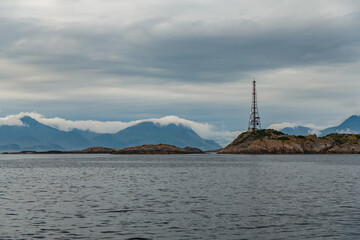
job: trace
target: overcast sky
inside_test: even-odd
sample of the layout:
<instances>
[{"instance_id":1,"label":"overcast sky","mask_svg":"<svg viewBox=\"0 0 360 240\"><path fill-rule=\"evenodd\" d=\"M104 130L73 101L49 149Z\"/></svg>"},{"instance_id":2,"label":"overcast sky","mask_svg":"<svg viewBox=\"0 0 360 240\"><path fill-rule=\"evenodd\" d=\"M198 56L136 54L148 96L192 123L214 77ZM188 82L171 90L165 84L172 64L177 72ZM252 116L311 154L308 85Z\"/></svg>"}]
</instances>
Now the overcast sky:
<instances>
[{"instance_id":1,"label":"overcast sky","mask_svg":"<svg viewBox=\"0 0 360 240\"><path fill-rule=\"evenodd\" d=\"M169 115L174 115L197 122L209 123L219 130L237 131L246 129L249 116L251 96L251 81L257 77L260 115L264 128L275 123L287 122L325 126L335 124L353 114L360 114L360 1L354 0L191 0L0 0L0 108L2 117L21 112L38 112L50 118L59 117L72 120L129 121L147 118L159 118Z\"/></svg>"}]
</instances>

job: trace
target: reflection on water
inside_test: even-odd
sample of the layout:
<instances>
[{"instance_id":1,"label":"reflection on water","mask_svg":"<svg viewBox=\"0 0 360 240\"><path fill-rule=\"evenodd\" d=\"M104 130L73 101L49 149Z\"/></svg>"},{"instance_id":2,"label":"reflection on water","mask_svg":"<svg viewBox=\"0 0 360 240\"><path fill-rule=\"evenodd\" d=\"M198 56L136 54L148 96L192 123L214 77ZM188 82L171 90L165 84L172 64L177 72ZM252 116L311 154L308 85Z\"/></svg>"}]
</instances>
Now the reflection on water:
<instances>
[{"instance_id":1,"label":"reflection on water","mask_svg":"<svg viewBox=\"0 0 360 240\"><path fill-rule=\"evenodd\" d=\"M300 155L292 156L210 155L128 156L96 155L1 155L0 163L0 239L200 239L359 239L360 232L360 155Z\"/></svg>"}]
</instances>

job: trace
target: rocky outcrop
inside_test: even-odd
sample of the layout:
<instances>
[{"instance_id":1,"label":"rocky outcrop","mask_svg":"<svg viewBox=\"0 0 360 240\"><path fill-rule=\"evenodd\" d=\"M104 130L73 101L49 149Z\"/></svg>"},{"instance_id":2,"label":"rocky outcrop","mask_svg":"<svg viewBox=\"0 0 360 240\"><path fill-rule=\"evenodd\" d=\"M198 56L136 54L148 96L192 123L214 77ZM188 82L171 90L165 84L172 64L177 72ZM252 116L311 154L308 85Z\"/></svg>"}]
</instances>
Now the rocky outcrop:
<instances>
[{"instance_id":1,"label":"rocky outcrop","mask_svg":"<svg viewBox=\"0 0 360 240\"><path fill-rule=\"evenodd\" d=\"M204 151L201 151L203 150L197 148L191 147L189 147L189 146L182 149L183 150L184 150L188 152L189 153L204 153Z\"/></svg>"},{"instance_id":2,"label":"rocky outcrop","mask_svg":"<svg viewBox=\"0 0 360 240\"><path fill-rule=\"evenodd\" d=\"M71 152L87 153L112 153L116 151L116 149L103 147L92 147L79 151L73 151Z\"/></svg>"},{"instance_id":3,"label":"rocky outcrop","mask_svg":"<svg viewBox=\"0 0 360 240\"><path fill-rule=\"evenodd\" d=\"M353 154L360 153L360 135L354 134L331 134L327 136L319 138L315 135L303 136L291 136L275 130L269 129L264 130L260 130L253 132L245 132L239 135L233 142L223 149L219 151L219 153L226 154L298 154Z\"/></svg>"},{"instance_id":4,"label":"rocky outcrop","mask_svg":"<svg viewBox=\"0 0 360 240\"><path fill-rule=\"evenodd\" d=\"M113 154L185 154L200 153L204 153L202 150L195 148L188 147L182 148L177 147L172 145L164 144L158 144L156 145L144 145L126 148L117 150L118 151L113 152Z\"/></svg>"}]
</instances>

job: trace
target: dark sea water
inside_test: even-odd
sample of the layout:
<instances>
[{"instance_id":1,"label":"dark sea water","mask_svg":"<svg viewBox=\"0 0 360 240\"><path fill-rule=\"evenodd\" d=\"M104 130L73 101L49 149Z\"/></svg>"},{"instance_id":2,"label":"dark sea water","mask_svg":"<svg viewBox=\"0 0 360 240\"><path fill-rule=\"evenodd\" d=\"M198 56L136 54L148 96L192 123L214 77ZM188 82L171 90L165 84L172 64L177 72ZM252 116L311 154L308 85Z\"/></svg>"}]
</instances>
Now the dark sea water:
<instances>
[{"instance_id":1,"label":"dark sea water","mask_svg":"<svg viewBox=\"0 0 360 240\"><path fill-rule=\"evenodd\" d=\"M153 239L360 239L360 155L282 155L278 156L226 155L203 155L128 156L118 155L0 155L0 239L130 239L134 238Z\"/></svg>"}]
</instances>

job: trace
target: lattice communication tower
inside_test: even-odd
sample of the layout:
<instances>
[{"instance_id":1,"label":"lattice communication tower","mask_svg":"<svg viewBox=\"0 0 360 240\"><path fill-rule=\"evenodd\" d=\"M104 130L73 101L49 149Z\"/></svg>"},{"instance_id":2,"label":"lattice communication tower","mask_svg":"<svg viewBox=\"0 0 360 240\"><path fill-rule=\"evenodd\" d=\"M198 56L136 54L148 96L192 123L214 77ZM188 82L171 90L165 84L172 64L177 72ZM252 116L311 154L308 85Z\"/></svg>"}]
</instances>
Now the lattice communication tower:
<instances>
[{"instance_id":1,"label":"lattice communication tower","mask_svg":"<svg viewBox=\"0 0 360 240\"><path fill-rule=\"evenodd\" d=\"M257 103L256 83L255 79L254 78L253 85L252 101L251 108L250 118L249 120L248 131L252 132L257 130L261 129L261 126L259 113Z\"/></svg>"}]
</instances>

